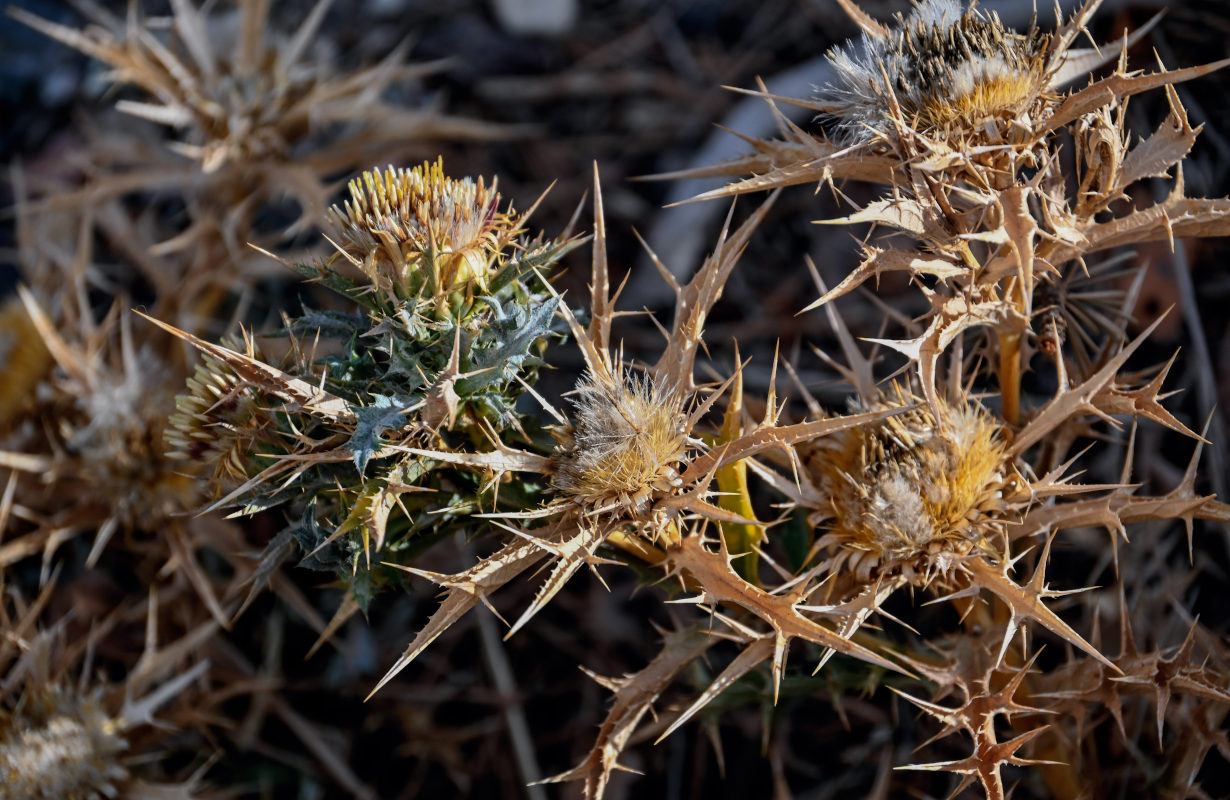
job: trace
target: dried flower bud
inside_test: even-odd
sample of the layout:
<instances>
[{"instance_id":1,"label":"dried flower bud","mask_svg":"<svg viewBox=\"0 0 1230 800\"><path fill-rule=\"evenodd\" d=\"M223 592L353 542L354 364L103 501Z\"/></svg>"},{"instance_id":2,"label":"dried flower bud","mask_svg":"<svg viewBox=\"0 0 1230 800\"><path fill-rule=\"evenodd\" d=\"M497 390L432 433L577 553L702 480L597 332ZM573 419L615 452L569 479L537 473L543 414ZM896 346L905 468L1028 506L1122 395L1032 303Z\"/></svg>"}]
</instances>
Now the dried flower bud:
<instances>
[{"instance_id":1,"label":"dried flower bud","mask_svg":"<svg viewBox=\"0 0 1230 800\"><path fill-rule=\"evenodd\" d=\"M411 300L423 294L439 298L463 288L485 290L487 280L505 260L504 250L517 232L517 219L509 212L498 212L499 198L494 182L489 190L481 179L476 183L467 178L457 180L445 176L441 159L409 170L388 168L383 174L374 169L349 182L350 198L341 209L334 205L329 211L341 235L333 261L343 257L358 265L378 290L395 301Z\"/></svg>"},{"instance_id":2,"label":"dried flower bud","mask_svg":"<svg viewBox=\"0 0 1230 800\"><path fill-rule=\"evenodd\" d=\"M995 422L978 407L944 405L940 422L925 405L874 425L852 428L817 441L806 462L813 481L830 505L819 512L827 519L828 534L820 541L836 550L836 561L852 568L863 581L875 570L901 570L909 576L946 573L958 558L976 550L988 551L996 520L991 514L1004 508L1003 490L1009 468ZM882 398L870 410L898 408L914 402L898 385L895 396Z\"/></svg>"},{"instance_id":3,"label":"dried flower bud","mask_svg":"<svg viewBox=\"0 0 1230 800\"><path fill-rule=\"evenodd\" d=\"M663 392L650 378L617 376L611 383L590 376L579 383L574 401L576 412L571 426L558 432L553 483L557 491L570 496L588 512L626 511L636 516L643 515L651 505L654 492L668 492L680 485L679 466L687 455L689 423L682 396L674 392Z\"/></svg>"},{"instance_id":4,"label":"dried flower bud","mask_svg":"<svg viewBox=\"0 0 1230 800\"><path fill-rule=\"evenodd\" d=\"M257 443L271 435L268 431L274 427L275 420L259 390L239 377L228 367L206 354L196 367L194 375L188 379L186 392L176 397L176 411L171 415L164 436L169 458L214 465L214 480L247 480L250 458Z\"/></svg>"},{"instance_id":5,"label":"dried flower bud","mask_svg":"<svg viewBox=\"0 0 1230 800\"><path fill-rule=\"evenodd\" d=\"M971 7L963 11L956 0L923 0L908 17L897 16L897 27L882 38L863 36L861 53L837 47L827 55L835 70L838 82L821 93L821 102L831 102L841 137L852 142L866 141L893 130L894 103L900 108L900 117L917 131L938 132L973 129L984 119L1013 116L1046 87L1049 36L1033 28L1021 35L1005 29L995 13L982 15Z\"/></svg>"}]
</instances>

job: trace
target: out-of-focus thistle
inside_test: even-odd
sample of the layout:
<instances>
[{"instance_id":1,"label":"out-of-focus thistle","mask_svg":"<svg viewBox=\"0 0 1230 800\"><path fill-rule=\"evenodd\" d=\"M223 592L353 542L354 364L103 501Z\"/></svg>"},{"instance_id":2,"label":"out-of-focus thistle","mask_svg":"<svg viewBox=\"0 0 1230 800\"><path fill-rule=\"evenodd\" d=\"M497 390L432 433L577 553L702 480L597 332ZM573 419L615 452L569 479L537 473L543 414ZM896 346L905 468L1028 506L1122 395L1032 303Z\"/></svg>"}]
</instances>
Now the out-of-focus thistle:
<instances>
[{"instance_id":1,"label":"out-of-focus thistle","mask_svg":"<svg viewBox=\"0 0 1230 800\"><path fill-rule=\"evenodd\" d=\"M415 448L541 434L541 426L514 407L524 385L533 384L559 303L545 282L556 262L579 242L566 236L552 241L524 237L526 215L502 208L494 184L447 177L439 160L410 169L367 172L350 184L350 200L331 211L335 254L314 264L288 264L301 274L339 292L358 306L359 312L309 310L286 324L289 353L274 366L249 341L239 348L211 344L164 325L202 350L206 360L180 400L167 440L181 458L211 461L221 497L214 507L239 502L249 512L290 502L297 521L267 550L266 559L287 558L292 537L304 551L307 566L337 571L364 606L377 585L395 575L377 562L408 560L486 506L517 508L531 500L520 486L497 492L481 475L460 471L414 452Z\"/></svg>"},{"instance_id":2,"label":"out-of-focus thistle","mask_svg":"<svg viewBox=\"0 0 1230 800\"><path fill-rule=\"evenodd\" d=\"M32 405L36 388L45 378L52 365L51 356L25 306L19 296L11 295L0 304L0 370L5 378L0 394L0 430L8 431L24 417Z\"/></svg>"},{"instance_id":3,"label":"out-of-focus thistle","mask_svg":"<svg viewBox=\"0 0 1230 800\"><path fill-rule=\"evenodd\" d=\"M92 529L96 540L87 562L92 565L115 530L159 524L196 503L192 480L178 474L162 455L161 435L173 394L153 378L163 368L160 355L135 345L129 315L115 311L99 324L68 304L55 319L36 295L22 287L20 307L10 307L10 318L19 310L26 316L17 329L32 337L22 343L26 353L16 359L16 366L43 361L43 369L27 373L14 368L14 388L30 380L24 402L6 422L3 443L6 464L24 477L22 516L37 527L23 551L37 542L46 546L44 558L48 560L68 533ZM65 494L75 497L73 505L64 504Z\"/></svg>"},{"instance_id":4,"label":"out-of-focus thistle","mask_svg":"<svg viewBox=\"0 0 1230 800\"><path fill-rule=\"evenodd\" d=\"M47 798L91 798L118 795L114 783L128 776L118 760L128 745L119 734L120 726L100 709L96 697L73 697L62 691L53 690L26 703L29 713L7 720L10 729L0 742L0 776L10 797ZM45 707L49 713L41 713Z\"/></svg>"},{"instance_id":5,"label":"out-of-focus thistle","mask_svg":"<svg viewBox=\"0 0 1230 800\"><path fill-rule=\"evenodd\" d=\"M17 638L18 632L28 631L42 605L37 603L13 620L6 609L0 610L0 622L13 638L0 648L0 673L5 677L0 692L0 797L15 800L95 800L102 797L118 800L150 800L165 796L192 797L199 775L179 784L156 783L131 773L129 764L146 760L168 741L176 726L165 719L155 721L153 713L173 702L206 672L209 662L201 662L169 678L177 663L160 651L148 650L139 670L125 686L107 686L84 674L78 681L70 674L88 648L66 645L62 629L55 628ZM147 735L135 747L130 734L160 729L162 742L151 741ZM148 766L137 772L150 773Z\"/></svg>"},{"instance_id":6,"label":"out-of-focus thistle","mask_svg":"<svg viewBox=\"0 0 1230 800\"><path fill-rule=\"evenodd\" d=\"M408 45L398 46L372 66L343 72L318 36L333 0L318 0L293 32L278 32L270 19L271 5L263 0L239 0L235 8L176 2L168 19L146 18L135 7L122 19L91 3L77 6L91 23L81 30L51 22L17 7L8 11L15 19L102 62L120 93L116 110L174 131L173 140L144 135L132 121L122 128L107 127L89 143L88 182L81 186L34 186L41 207L85 213L121 250L134 246L116 220L124 217L114 199L135 193L162 194L169 187L182 198L189 218L181 229L160 232L149 247L158 258L137 261L146 278L161 290L153 314L194 325L196 317L209 317L221 294L249 287L268 263L252 257L249 242L271 246L285 235L309 231L324 218L333 180L374 161L422 157L438 149L428 142L502 139L513 132L506 126L448 115L426 104L406 109L389 96L444 68L444 62L405 64ZM262 211L284 204L288 197L298 207L295 225L271 230L260 222Z\"/></svg>"},{"instance_id":7,"label":"out-of-focus thistle","mask_svg":"<svg viewBox=\"0 0 1230 800\"><path fill-rule=\"evenodd\" d=\"M130 315L115 308L102 321L93 320L91 310L69 302L52 311L44 300L22 286L19 290L23 310L36 338L26 342L27 360L36 359L41 347L47 362L42 374L13 372L15 387L19 380L36 379L27 397L0 433L0 463L10 470L1 517L7 545L0 557L0 570L32 556L42 556L41 580L47 581L59 550L80 534L93 537L83 561L88 568L96 567L117 538L128 551L128 566L146 578L161 569L163 577L189 584L219 625L230 620L223 607L224 581L208 575L198 560L198 551L208 546L223 553L240 582L250 570L240 552L238 530L227 523L187 514L207 499L200 476L204 461L170 459L162 438L177 426L167 418L175 407L173 387L166 377L184 374L176 353L150 344L137 345ZM159 538L156 547L144 545L154 534ZM186 440L199 447L200 438Z\"/></svg>"}]
</instances>

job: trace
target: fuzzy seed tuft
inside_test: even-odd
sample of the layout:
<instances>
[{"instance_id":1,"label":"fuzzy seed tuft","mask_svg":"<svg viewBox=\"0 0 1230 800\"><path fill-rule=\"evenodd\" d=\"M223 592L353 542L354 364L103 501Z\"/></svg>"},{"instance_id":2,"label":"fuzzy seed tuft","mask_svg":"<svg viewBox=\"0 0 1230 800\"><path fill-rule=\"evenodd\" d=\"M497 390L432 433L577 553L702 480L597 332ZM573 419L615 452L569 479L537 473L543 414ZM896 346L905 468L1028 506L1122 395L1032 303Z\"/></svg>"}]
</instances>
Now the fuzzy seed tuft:
<instances>
[{"instance_id":1,"label":"fuzzy seed tuft","mask_svg":"<svg viewBox=\"0 0 1230 800\"><path fill-rule=\"evenodd\" d=\"M838 80L821 91L821 102L831 102L839 136L849 143L868 141L893 130L894 100L905 122L920 132L968 131L987 118L1012 116L1041 92L1046 84L1048 36L1033 28L1021 35L1005 29L995 13L981 14L972 7L963 11L955 0L923 0L908 17L897 15L897 26L883 40L864 35L861 50L836 47L828 55Z\"/></svg>"},{"instance_id":2,"label":"fuzzy seed tuft","mask_svg":"<svg viewBox=\"0 0 1230 800\"><path fill-rule=\"evenodd\" d=\"M127 743L120 734L120 723L106 715L93 698L80 699L62 691L54 691L40 702L25 703L16 715L0 721L0 796L36 800L89 800L100 797L116 797L117 791L114 784L126 776L126 772L116 759L127 749Z\"/></svg>"},{"instance_id":3,"label":"fuzzy seed tuft","mask_svg":"<svg viewBox=\"0 0 1230 800\"><path fill-rule=\"evenodd\" d=\"M554 455L556 466L552 483L559 492L570 496L589 513L624 511L640 517L648 511L656 493L668 493L680 485L679 468L689 451L688 424L683 397L675 392L664 392L650 378L618 376L610 383L590 377L582 380L576 391L573 425L555 434L559 442Z\"/></svg>"},{"instance_id":4,"label":"fuzzy seed tuft","mask_svg":"<svg viewBox=\"0 0 1230 800\"><path fill-rule=\"evenodd\" d=\"M1010 467L1005 464L1005 452L994 422L981 408L942 405L942 425L925 405L875 425L849 429L818 441L806 461L813 480L830 504L816 515L827 519L827 533L820 543L834 549L836 562L854 570L862 581L876 571L901 571L908 576L928 579L933 572L947 573L959 558L974 551L995 552L991 539L1004 506L1003 495ZM868 410L884 410L914 403L899 385L893 396L885 396Z\"/></svg>"}]
</instances>

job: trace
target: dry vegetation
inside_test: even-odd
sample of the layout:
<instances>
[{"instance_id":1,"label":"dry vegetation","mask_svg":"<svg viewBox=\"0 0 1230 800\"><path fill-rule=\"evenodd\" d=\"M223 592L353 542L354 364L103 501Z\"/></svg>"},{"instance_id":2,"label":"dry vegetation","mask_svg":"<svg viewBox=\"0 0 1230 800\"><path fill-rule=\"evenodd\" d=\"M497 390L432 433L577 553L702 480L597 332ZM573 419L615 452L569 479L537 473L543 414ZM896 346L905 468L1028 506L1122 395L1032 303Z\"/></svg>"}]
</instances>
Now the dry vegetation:
<instances>
[{"instance_id":1,"label":"dry vegetation","mask_svg":"<svg viewBox=\"0 0 1230 800\"><path fill-rule=\"evenodd\" d=\"M320 2L287 13L262 0L112 11L82 0L72 24L35 7L10 9L15 23L90 57L108 91L79 121L68 145L40 142L9 169L15 289L0 309L0 798L661 797L1218 797L1230 783L1230 646L1223 596L1230 553L1221 398L1227 388L1225 238L1230 231L1223 61L1170 62L1175 51L1220 53L1192 24L1230 26L1187 5L1161 21L1094 1L1019 24L961 0L927 0L911 6L768 2L751 12L665 6L647 23L632 2L585 12L559 40L534 37L532 15L497 31L478 8L408 13L426 45L399 44ZM777 132L744 136L735 159L686 163L684 155L739 95L714 88L738 82ZM663 185L625 182L635 171L678 182L719 178L681 208L726 212L721 225L658 207ZM835 45L814 63L811 95L789 98L752 77L812 56L819 31ZM472 72L516 51L521 75ZM693 94L697 116L661 116ZM640 52L655 54L641 70L617 66ZM641 241L630 222L671 230ZM772 32L804 19L809 36ZM705 257L687 243L706 233Z\"/></svg>"}]
</instances>

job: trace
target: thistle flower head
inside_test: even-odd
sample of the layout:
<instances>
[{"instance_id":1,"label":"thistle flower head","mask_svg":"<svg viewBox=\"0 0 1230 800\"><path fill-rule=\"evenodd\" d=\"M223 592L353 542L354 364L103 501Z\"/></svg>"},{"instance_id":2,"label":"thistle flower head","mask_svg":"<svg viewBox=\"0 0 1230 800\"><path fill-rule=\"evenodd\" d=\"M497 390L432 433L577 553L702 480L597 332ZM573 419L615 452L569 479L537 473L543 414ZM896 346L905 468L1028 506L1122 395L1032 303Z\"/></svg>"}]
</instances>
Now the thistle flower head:
<instances>
[{"instance_id":1,"label":"thistle flower head","mask_svg":"<svg viewBox=\"0 0 1230 800\"><path fill-rule=\"evenodd\" d=\"M681 393L662 390L651 378L626 376L617 372L615 381L600 380L591 375L579 382L574 402L576 412L571 425L556 433L558 444L554 456L553 484L558 491L569 496L588 512L627 511L638 517L650 507L655 493L667 493L680 486L679 469L691 446L688 434L691 426Z\"/></svg>"},{"instance_id":2,"label":"thistle flower head","mask_svg":"<svg viewBox=\"0 0 1230 800\"><path fill-rule=\"evenodd\" d=\"M996 512L1003 509L1005 485L1011 481L996 423L980 408L941 404L940 419L925 405L877 424L849 429L819 441L806 461L812 480L830 504L818 512L827 519L828 534L820 541L835 550L835 562L852 568L863 581L875 570L896 571L926 580L933 572L947 573L959 558L975 551L997 553L991 537L995 530ZM884 396L872 406L873 410L904 407L914 403L898 385L893 396Z\"/></svg>"},{"instance_id":3,"label":"thistle flower head","mask_svg":"<svg viewBox=\"0 0 1230 800\"><path fill-rule=\"evenodd\" d=\"M860 49L836 47L828 55L838 80L821 91L821 100L830 103L840 137L852 143L867 141L892 130L898 107L901 119L915 130L942 134L952 130L972 130L986 119L1011 117L1022 110L1047 87L1049 36L1032 27L1022 35L1005 29L996 13L981 14L972 6L963 10L958 0L921 0L909 16L898 15L896 27L881 38L864 34Z\"/></svg>"},{"instance_id":4,"label":"thistle flower head","mask_svg":"<svg viewBox=\"0 0 1230 800\"><path fill-rule=\"evenodd\" d=\"M205 354L187 383L187 391L175 397L175 409L163 434L169 458L199 464L213 465L213 482L245 481L249 476L249 460L255 446L275 424L275 420L259 390L241 378L230 368L211 356Z\"/></svg>"},{"instance_id":5,"label":"thistle flower head","mask_svg":"<svg viewBox=\"0 0 1230 800\"><path fill-rule=\"evenodd\" d=\"M66 800L85 800L102 796L112 797L118 792L114 784L128 775L117 759L129 745L122 735L122 723L108 715L94 695L81 696L61 688L50 688L26 698L15 713L0 716L0 784L5 787L6 797L35 798L62 798Z\"/></svg>"},{"instance_id":6,"label":"thistle flower head","mask_svg":"<svg viewBox=\"0 0 1230 800\"><path fill-rule=\"evenodd\" d=\"M378 291L397 301L411 300L425 294L441 298L461 289L486 291L488 280L505 261L504 249L517 233L518 219L510 212L498 212L500 195L480 178L477 183L468 178L456 179L445 176L442 159L410 169L370 170L348 183L350 197L341 209L335 205L329 210L341 237L333 261L343 257L359 266Z\"/></svg>"}]
</instances>

